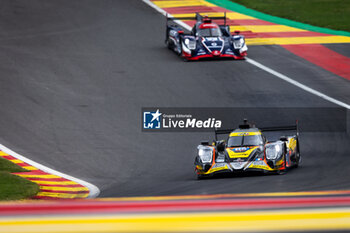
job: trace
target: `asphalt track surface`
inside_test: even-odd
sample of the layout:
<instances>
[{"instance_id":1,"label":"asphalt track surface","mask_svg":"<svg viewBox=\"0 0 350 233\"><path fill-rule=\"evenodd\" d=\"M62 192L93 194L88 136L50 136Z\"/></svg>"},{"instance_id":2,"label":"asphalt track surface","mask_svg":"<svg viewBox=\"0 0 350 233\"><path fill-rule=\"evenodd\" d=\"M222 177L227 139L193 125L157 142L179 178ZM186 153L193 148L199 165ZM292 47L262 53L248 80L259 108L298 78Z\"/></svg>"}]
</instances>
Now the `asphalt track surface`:
<instances>
[{"instance_id":1,"label":"asphalt track surface","mask_svg":"<svg viewBox=\"0 0 350 233\"><path fill-rule=\"evenodd\" d=\"M102 197L231 193L331 190L349 189L350 135L345 133L301 133L302 166L283 175L252 175L196 181L194 176L193 163L197 144L204 139L211 139L213 135L206 133L141 133L141 107L330 107L336 107L331 103L304 91L259 69L244 61L184 62L164 46L164 17L139 0L49 1L1 0L0 5L0 139L1 143L39 163L95 184L100 188ZM350 82L301 59L279 46L250 46L249 57L312 88L346 103L350 103ZM339 44L326 46L349 57L350 46Z\"/></svg>"}]
</instances>

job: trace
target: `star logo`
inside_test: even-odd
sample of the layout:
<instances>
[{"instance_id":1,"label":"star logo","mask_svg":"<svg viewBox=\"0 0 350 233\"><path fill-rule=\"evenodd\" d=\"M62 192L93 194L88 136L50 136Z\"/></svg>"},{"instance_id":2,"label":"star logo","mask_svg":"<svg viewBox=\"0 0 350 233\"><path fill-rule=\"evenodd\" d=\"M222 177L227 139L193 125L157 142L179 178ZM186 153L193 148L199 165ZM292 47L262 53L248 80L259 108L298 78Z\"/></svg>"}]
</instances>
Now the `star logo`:
<instances>
[{"instance_id":1,"label":"star logo","mask_svg":"<svg viewBox=\"0 0 350 233\"><path fill-rule=\"evenodd\" d=\"M151 121L152 122L155 120L159 121L159 116L161 116L161 113L159 113L159 109L157 109L157 110L155 113L151 113L151 114L153 117Z\"/></svg>"}]
</instances>

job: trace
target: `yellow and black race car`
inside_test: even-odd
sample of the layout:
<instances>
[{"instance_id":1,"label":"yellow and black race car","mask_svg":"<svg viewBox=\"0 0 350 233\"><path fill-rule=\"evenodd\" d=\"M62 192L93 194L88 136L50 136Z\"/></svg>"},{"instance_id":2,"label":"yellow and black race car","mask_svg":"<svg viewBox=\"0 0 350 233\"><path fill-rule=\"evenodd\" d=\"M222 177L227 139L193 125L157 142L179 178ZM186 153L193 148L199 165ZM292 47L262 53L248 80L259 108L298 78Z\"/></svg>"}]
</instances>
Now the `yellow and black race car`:
<instances>
[{"instance_id":1,"label":"yellow and black race car","mask_svg":"<svg viewBox=\"0 0 350 233\"><path fill-rule=\"evenodd\" d=\"M298 124L290 126L259 128L249 125L245 119L243 124L236 129L222 130L215 130L215 140L211 146L208 142L203 142L197 147L198 153L195 159L195 168L198 178L208 177L218 173L228 173L250 171L274 172L280 174L284 174L287 169L293 167L298 167L301 160L298 138ZM275 131L292 131L296 131L295 135L289 136L282 136L279 140L271 142L261 133ZM229 134L228 140L217 141L217 134Z\"/></svg>"}]
</instances>

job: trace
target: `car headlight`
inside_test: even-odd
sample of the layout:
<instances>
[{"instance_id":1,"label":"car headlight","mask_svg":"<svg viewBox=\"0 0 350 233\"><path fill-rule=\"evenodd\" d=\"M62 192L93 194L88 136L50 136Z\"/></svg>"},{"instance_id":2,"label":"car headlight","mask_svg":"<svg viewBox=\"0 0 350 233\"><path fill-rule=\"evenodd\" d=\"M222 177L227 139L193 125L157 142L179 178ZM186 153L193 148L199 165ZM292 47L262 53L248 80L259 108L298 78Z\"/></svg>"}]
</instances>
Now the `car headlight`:
<instances>
[{"instance_id":1,"label":"car headlight","mask_svg":"<svg viewBox=\"0 0 350 233\"><path fill-rule=\"evenodd\" d=\"M235 49L240 49L244 44L245 43L244 38L240 37L242 38L236 39L234 39L233 44Z\"/></svg>"},{"instance_id":2,"label":"car headlight","mask_svg":"<svg viewBox=\"0 0 350 233\"><path fill-rule=\"evenodd\" d=\"M267 144L266 147L266 158L269 160L274 160L278 158L282 153L282 145L280 144Z\"/></svg>"},{"instance_id":3,"label":"car headlight","mask_svg":"<svg viewBox=\"0 0 350 233\"><path fill-rule=\"evenodd\" d=\"M191 40L187 38L184 40L184 42L186 45L190 50L194 50L196 47L196 41Z\"/></svg>"},{"instance_id":4,"label":"car headlight","mask_svg":"<svg viewBox=\"0 0 350 233\"><path fill-rule=\"evenodd\" d=\"M212 161L213 153L213 149L211 147L199 146L198 147L198 155L203 163L211 163Z\"/></svg>"}]
</instances>

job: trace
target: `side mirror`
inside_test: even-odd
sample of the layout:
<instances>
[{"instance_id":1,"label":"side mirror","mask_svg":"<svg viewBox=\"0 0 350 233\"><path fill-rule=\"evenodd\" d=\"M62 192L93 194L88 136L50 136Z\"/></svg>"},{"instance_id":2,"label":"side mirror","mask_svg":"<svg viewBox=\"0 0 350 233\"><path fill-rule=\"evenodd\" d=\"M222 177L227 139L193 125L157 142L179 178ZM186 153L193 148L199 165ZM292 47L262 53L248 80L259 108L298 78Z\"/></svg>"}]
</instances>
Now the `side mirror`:
<instances>
[{"instance_id":1,"label":"side mirror","mask_svg":"<svg viewBox=\"0 0 350 233\"><path fill-rule=\"evenodd\" d=\"M263 135L262 137L263 137L264 144L268 141L266 137L266 136Z\"/></svg>"}]
</instances>

